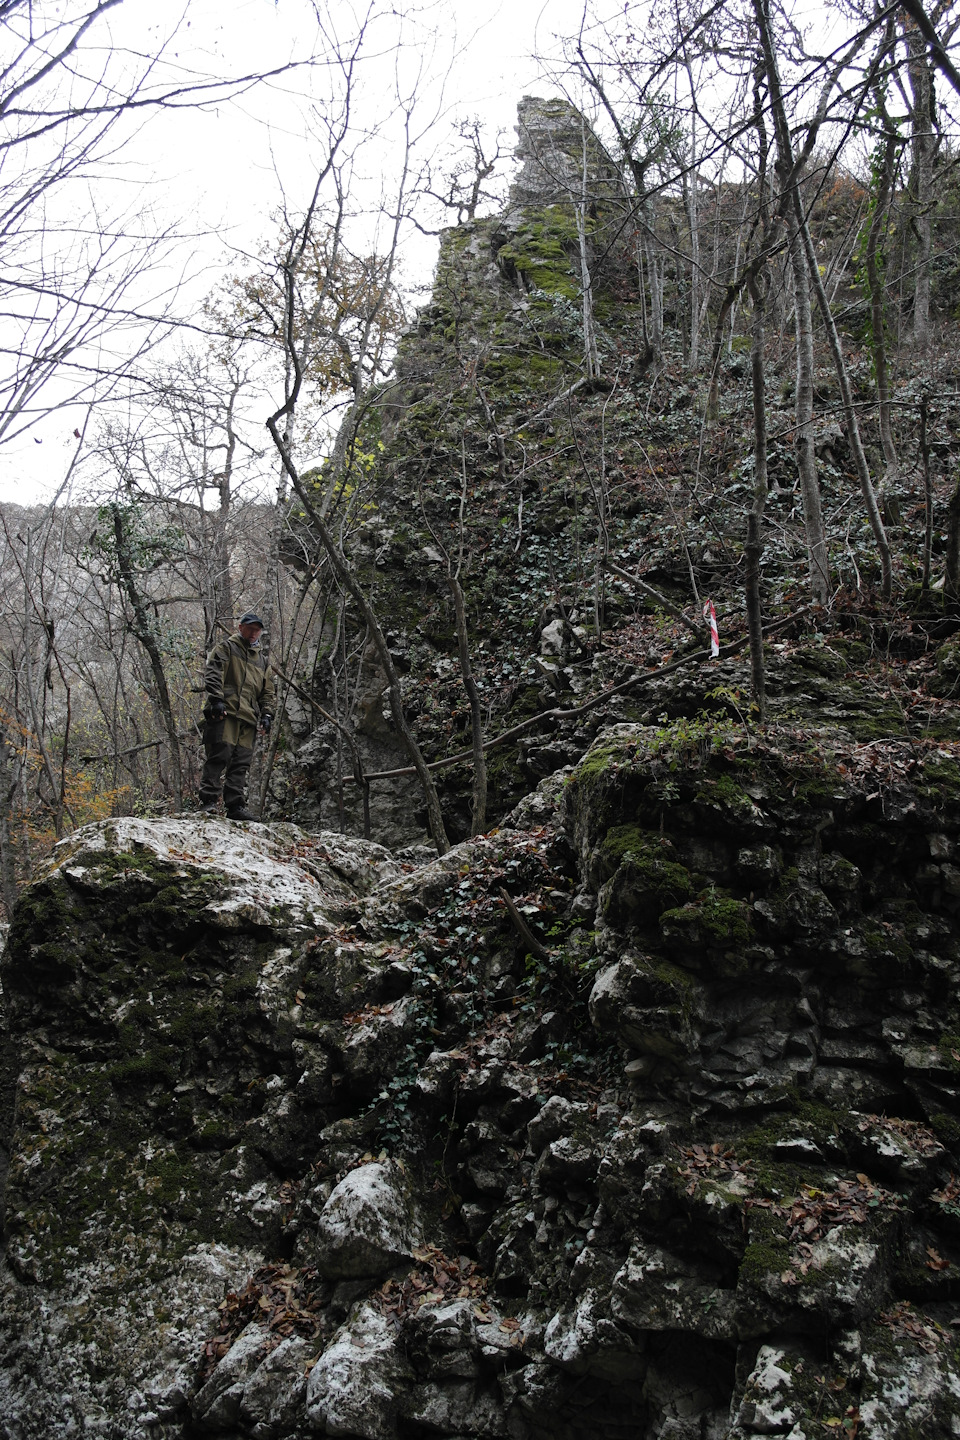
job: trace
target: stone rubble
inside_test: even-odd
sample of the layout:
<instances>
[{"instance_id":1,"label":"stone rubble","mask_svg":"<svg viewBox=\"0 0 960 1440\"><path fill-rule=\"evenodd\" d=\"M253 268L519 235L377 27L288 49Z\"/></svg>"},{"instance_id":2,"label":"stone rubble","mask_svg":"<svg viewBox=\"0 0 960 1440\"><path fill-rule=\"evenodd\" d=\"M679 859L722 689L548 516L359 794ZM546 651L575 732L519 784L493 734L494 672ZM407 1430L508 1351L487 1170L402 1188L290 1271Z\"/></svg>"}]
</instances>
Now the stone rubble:
<instances>
[{"instance_id":1,"label":"stone rubble","mask_svg":"<svg viewBox=\"0 0 960 1440\"><path fill-rule=\"evenodd\" d=\"M582 1440L739 1440L764 1435L902 1440L960 1434L960 957L952 863L960 834L960 770L937 753L877 790L821 754L731 741L725 750L673 749L650 727L618 725L602 733L581 764L545 781L501 829L416 868L377 846L327 833L199 820L105 822L74 834L18 906L3 963L5 1086L16 1090L5 1131L4 1268L0 1275L0 1436L29 1440L97 1433L109 1440L303 1440L314 1435ZM506 887L551 957L531 957L499 894Z\"/></svg>"}]
</instances>

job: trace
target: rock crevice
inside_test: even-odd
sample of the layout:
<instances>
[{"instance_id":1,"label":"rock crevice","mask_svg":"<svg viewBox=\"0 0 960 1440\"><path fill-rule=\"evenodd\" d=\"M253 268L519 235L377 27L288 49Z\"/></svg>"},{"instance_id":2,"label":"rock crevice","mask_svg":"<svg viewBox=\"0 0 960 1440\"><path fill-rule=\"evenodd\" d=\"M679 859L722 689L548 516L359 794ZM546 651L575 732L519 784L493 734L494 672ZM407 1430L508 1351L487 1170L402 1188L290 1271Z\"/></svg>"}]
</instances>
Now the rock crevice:
<instances>
[{"instance_id":1,"label":"rock crevice","mask_svg":"<svg viewBox=\"0 0 960 1440\"><path fill-rule=\"evenodd\" d=\"M74 835L19 906L2 971L16 1105L7 1134L0 1394L7 1434L30 1440L91 1430L118 1437L223 1435L278 1440L315 1436L680 1437L820 1434L820 1426L894 1439L954 1433L960 1416L959 964L952 861L960 833L960 797L935 750L884 782L789 740L730 735L706 749L675 731L620 725L603 732L580 764L547 780L506 826L417 869L362 841L205 821L105 823ZM550 958L529 955L499 894L506 888Z\"/></svg>"}]
</instances>

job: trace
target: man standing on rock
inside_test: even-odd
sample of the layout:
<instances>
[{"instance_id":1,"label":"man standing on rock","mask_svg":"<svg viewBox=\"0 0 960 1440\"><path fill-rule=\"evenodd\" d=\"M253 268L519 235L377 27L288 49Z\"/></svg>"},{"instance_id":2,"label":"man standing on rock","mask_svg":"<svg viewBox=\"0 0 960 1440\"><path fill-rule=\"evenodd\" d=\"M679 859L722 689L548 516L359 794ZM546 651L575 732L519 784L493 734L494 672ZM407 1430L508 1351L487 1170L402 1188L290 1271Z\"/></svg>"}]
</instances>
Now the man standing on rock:
<instances>
[{"instance_id":1,"label":"man standing on rock","mask_svg":"<svg viewBox=\"0 0 960 1440\"><path fill-rule=\"evenodd\" d=\"M227 818L252 821L258 818L246 805L246 787L257 733L270 734L275 700L274 686L265 659L259 649L263 623L258 615L248 611L239 619L237 632L216 646L207 657L203 685L207 695L203 736L206 759L201 778L200 795L202 810L209 814L217 809L222 785Z\"/></svg>"}]
</instances>

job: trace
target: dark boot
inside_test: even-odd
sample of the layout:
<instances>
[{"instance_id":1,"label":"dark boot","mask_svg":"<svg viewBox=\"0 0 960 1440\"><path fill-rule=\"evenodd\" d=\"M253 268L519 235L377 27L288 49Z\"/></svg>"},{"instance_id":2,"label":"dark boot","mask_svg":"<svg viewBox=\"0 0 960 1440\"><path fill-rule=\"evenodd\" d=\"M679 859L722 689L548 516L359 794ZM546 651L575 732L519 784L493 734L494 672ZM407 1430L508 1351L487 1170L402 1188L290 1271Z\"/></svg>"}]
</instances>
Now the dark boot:
<instances>
[{"instance_id":1,"label":"dark boot","mask_svg":"<svg viewBox=\"0 0 960 1440\"><path fill-rule=\"evenodd\" d=\"M245 806L229 809L227 812L227 818L240 821L255 821L260 818Z\"/></svg>"}]
</instances>

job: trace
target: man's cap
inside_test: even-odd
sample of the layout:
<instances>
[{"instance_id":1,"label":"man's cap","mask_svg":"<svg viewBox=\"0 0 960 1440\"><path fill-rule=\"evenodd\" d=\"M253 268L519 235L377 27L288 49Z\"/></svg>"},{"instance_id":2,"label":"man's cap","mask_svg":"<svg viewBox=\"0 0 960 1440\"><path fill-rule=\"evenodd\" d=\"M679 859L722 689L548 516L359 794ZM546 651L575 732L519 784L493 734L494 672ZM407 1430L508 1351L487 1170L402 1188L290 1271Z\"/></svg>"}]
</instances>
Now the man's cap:
<instances>
[{"instance_id":1,"label":"man's cap","mask_svg":"<svg viewBox=\"0 0 960 1440\"><path fill-rule=\"evenodd\" d=\"M255 612L245 612L240 618L238 623L242 625L244 624L257 625L264 629L264 622Z\"/></svg>"}]
</instances>

